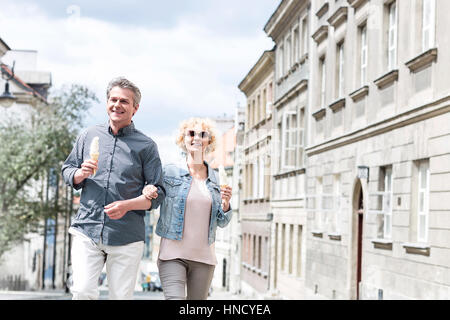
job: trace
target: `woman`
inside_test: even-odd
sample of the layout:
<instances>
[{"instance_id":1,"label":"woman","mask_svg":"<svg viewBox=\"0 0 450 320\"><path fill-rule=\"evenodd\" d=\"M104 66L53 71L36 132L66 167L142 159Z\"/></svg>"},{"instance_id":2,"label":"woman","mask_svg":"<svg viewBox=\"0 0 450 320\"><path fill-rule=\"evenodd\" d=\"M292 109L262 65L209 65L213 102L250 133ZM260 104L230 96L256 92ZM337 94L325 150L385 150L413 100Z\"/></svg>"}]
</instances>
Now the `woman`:
<instances>
[{"instance_id":1,"label":"woman","mask_svg":"<svg viewBox=\"0 0 450 320\"><path fill-rule=\"evenodd\" d=\"M230 202L232 189L228 185L220 189L218 175L208 164L205 160L206 153L214 150L216 139L212 122L207 119L193 118L181 123L176 143L186 153L186 163L181 167L173 165L164 166L164 185L166 192L166 197L160 208L160 217L157 224L156 232L161 238L159 257L157 262L165 298L169 300L174 299L203 300L207 298L215 267L217 263L214 246L216 227L224 227L230 222L231 214ZM142 193L150 200L157 197L156 188L152 186L147 186Z\"/></svg>"}]
</instances>

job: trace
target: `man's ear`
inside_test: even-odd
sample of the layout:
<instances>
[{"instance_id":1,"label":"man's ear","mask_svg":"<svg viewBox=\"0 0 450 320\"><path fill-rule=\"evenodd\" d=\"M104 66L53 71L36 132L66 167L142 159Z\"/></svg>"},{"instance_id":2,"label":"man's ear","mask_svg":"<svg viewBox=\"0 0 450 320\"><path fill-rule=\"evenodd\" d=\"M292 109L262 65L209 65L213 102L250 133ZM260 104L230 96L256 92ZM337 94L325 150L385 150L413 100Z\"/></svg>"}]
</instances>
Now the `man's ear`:
<instances>
[{"instance_id":1,"label":"man's ear","mask_svg":"<svg viewBox=\"0 0 450 320\"><path fill-rule=\"evenodd\" d=\"M137 105L133 108L135 108L135 110L133 114L133 117L139 108L139 105Z\"/></svg>"}]
</instances>

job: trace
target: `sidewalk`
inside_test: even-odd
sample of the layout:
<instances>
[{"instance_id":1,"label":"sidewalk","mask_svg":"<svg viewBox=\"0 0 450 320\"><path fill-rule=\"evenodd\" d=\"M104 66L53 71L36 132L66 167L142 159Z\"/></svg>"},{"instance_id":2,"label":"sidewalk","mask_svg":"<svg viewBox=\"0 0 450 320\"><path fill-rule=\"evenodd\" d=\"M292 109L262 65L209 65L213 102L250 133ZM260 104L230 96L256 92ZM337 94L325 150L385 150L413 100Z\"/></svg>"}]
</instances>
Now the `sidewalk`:
<instances>
[{"instance_id":1,"label":"sidewalk","mask_svg":"<svg viewBox=\"0 0 450 320\"><path fill-rule=\"evenodd\" d=\"M71 294L67 293L63 290L56 290L34 291L16 291L0 290L0 300L71 300Z\"/></svg>"}]
</instances>

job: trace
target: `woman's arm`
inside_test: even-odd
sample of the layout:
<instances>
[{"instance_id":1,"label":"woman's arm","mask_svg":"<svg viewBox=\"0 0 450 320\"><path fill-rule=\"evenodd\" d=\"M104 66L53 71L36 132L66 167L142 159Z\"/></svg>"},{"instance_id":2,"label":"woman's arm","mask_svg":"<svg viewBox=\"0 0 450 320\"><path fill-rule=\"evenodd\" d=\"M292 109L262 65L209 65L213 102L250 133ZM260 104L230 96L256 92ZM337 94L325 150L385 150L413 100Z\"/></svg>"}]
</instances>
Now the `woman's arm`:
<instances>
[{"instance_id":1,"label":"woman's arm","mask_svg":"<svg viewBox=\"0 0 450 320\"><path fill-rule=\"evenodd\" d=\"M111 203L104 207L106 213L111 219L116 220L121 219L128 211L137 210L148 210L151 206L152 201L148 199L143 195L132 199L126 200L116 201Z\"/></svg>"}]
</instances>

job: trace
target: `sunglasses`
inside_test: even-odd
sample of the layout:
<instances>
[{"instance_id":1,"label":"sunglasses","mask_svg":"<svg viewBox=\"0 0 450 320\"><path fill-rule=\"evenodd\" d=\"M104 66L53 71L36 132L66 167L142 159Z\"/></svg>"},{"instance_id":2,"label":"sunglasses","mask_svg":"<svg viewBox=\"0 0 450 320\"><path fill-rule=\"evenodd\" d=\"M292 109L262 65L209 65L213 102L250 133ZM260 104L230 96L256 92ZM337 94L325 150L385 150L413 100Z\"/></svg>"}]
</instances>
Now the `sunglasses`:
<instances>
[{"instance_id":1,"label":"sunglasses","mask_svg":"<svg viewBox=\"0 0 450 320\"><path fill-rule=\"evenodd\" d=\"M188 136L192 138L196 136L196 135L202 139L208 138L209 137L209 133L205 131L197 132L196 132L193 130L189 130L186 132L186 136Z\"/></svg>"}]
</instances>

